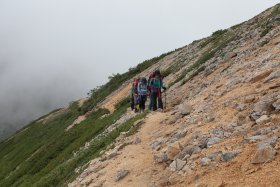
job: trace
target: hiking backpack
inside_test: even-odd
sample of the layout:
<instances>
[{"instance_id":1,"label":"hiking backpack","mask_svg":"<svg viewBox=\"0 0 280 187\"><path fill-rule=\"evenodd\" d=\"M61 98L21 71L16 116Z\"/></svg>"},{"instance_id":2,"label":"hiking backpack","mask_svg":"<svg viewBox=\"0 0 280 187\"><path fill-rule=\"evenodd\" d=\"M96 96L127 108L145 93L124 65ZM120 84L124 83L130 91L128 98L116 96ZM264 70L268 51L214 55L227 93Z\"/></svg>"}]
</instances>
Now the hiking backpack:
<instances>
[{"instance_id":1,"label":"hiking backpack","mask_svg":"<svg viewBox=\"0 0 280 187\"><path fill-rule=\"evenodd\" d=\"M147 95L147 93L148 87L147 89L148 85L147 84L147 80L144 76L143 79L142 77L138 87L138 91L139 95Z\"/></svg>"}]
</instances>

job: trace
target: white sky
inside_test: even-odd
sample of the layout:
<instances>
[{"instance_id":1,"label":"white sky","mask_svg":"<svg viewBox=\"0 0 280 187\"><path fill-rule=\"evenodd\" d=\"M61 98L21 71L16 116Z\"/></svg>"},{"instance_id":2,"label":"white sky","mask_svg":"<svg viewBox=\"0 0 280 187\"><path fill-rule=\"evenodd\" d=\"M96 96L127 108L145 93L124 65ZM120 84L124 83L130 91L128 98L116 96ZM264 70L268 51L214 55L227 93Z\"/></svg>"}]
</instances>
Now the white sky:
<instances>
[{"instance_id":1,"label":"white sky","mask_svg":"<svg viewBox=\"0 0 280 187\"><path fill-rule=\"evenodd\" d=\"M277 0L177 0L35 0L0 0L0 119L25 118L29 119L45 113L49 110L65 104L72 100L85 96L88 91L98 85L107 81L107 77L113 73L120 73L143 61L187 44L195 40L209 35L219 29L224 29L249 19L276 4Z\"/></svg>"}]
</instances>

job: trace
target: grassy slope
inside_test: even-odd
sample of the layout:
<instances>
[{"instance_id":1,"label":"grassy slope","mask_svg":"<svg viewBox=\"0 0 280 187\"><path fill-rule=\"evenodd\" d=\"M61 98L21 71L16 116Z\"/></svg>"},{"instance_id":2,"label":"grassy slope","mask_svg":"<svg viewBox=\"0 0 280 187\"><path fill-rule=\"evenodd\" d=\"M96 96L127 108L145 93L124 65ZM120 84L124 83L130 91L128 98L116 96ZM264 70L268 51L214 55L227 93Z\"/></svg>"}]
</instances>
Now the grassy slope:
<instances>
[{"instance_id":1,"label":"grassy slope","mask_svg":"<svg viewBox=\"0 0 280 187\"><path fill-rule=\"evenodd\" d=\"M92 91L90 98L80 109L75 101L66 112L43 124L37 120L33 122L16 134L11 139L0 142L0 186L55 186L64 184L68 180L75 176L74 170L78 167L83 165L97 155L103 149L112 142L118 136L120 132L127 129L137 117L125 124L117 131L112 132L108 137L104 137L98 142L94 143L88 151L83 152L73 159L73 153L77 151L87 142L103 131L106 127L112 124L124 114L128 106L126 101L121 103L117 106L118 109L112 114L101 120L97 119L108 112L106 109L100 109L93 113L84 121L67 132L64 130L81 114L83 114L97 106L98 103L103 100L112 92L119 88L124 82L153 65L172 52L170 52L146 61L126 73L113 76L108 83Z\"/></svg>"}]
</instances>

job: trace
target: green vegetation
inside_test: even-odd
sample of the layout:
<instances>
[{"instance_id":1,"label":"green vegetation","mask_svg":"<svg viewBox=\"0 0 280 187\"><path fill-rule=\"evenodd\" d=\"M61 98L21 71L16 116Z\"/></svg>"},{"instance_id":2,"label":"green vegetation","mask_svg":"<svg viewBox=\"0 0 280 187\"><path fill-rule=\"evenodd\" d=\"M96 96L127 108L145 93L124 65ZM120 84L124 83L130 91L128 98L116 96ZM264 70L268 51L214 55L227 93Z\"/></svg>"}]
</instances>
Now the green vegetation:
<instances>
[{"instance_id":1,"label":"green vegetation","mask_svg":"<svg viewBox=\"0 0 280 187\"><path fill-rule=\"evenodd\" d=\"M104 150L109 145L119 136L120 132L128 131L135 121L144 117L145 113L138 115L122 125L117 129L106 136L102 136L92 143L89 148L81 151L79 147L83 147L85 143L91 140L120 118L126 111L129 105L126 99L116 105L117 110L111 114L105 109L99 109L91 114L87 119L66 132L65 130L78 116L78 108L77 103L73 103L67 112L44 124L38 122L34 122L23 132L17 135L11 140L0 144L1 153L0 154L0 186L6 187L7 186L63 186L66 182L76 176L75 169L84 165L89 161L99 155L100 151ZM75 151L80 153L74 156ZM101 119L104 114L108 115Z\"/></svg>"},{"instance_id":2,"label":"green vegetation","mask_svg":"<svg viewBox=\"0 0 280 187\"><path fill-rule=\"evenodd\" d=\"M207 45L211 43L215 45L217 45L219 42L221 38L227 31L228 30L220 30L213 32L213 33L210 38L204 41L200 46L202 48L206 47Z\"/></svg>"},{"instance_id":3,"label":"green vegetation","mask_svg":"<svg viewBox=\"0 0 280 187\"><path fill-rule=\"evenodd\" d=\"M181 85L185 84L186 82L190 80L197 75L202 71L204 71L205 68L204 63L205 63L209 60L214 57L216 53L224 48L229 43L236 38L236 35L230 33L229 34L227 30L221 30L214 32L211 37L207 40L203 42L200 47L204 47L208 45L209 44L211 44L211 47L200 56L196 62L183 71L179 77L170 85L172 85L176 84L178 82L182 81ZM186 75L188 74L191 73L188 77L189 78L185 79Z\"/></svg>"}]
</instances>

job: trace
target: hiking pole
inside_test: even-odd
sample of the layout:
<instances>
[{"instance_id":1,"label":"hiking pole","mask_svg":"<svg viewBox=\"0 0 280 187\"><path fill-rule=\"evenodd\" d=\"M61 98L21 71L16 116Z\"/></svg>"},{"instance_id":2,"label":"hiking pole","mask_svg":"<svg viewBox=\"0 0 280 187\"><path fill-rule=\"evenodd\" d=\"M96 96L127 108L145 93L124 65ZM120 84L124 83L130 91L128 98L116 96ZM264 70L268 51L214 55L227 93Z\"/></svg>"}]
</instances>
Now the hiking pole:
<instances>
[{"instance_id":1,"label":"hiking pole","mask_svg":"<svg viewBox=\"0 0 280 187\"><path fill-rule=\"evenodd\" d=\"M166 111L167 99L166 94L166 90L164 91L165 99L165 104L164 108Z\"/></svg>"}]
</instances>

